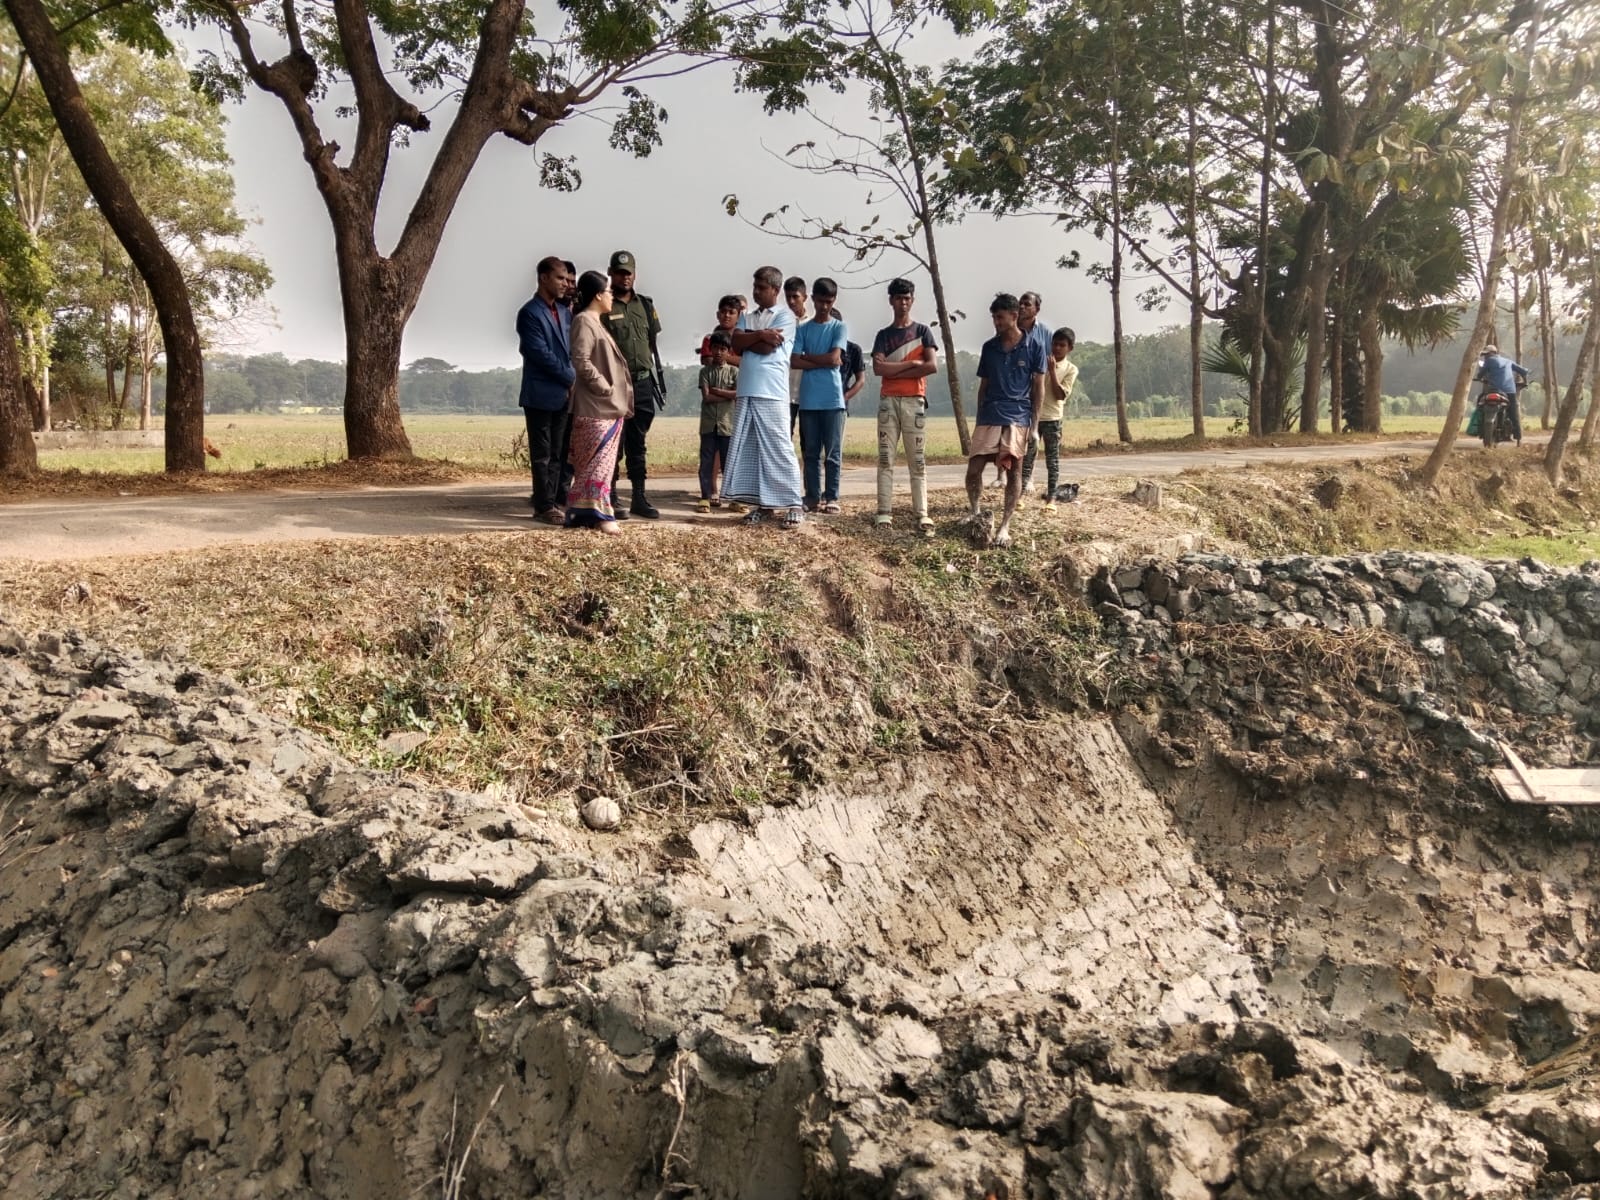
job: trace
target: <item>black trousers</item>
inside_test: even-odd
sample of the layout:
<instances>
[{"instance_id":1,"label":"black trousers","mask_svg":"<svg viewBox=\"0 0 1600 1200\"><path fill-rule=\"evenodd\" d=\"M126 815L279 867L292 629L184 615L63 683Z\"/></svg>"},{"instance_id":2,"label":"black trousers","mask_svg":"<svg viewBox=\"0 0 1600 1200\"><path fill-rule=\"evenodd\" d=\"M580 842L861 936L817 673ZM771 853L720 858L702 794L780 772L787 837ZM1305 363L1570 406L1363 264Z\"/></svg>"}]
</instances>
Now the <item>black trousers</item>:
<instances>
[{"instance_id":1,"label":"black trousers","mask_svg":"<svg viewBox=\"0 0 1600 1200\"><path fill-rule=\"evenodd\" d=\"M551 411L524 409L532 480L531 500L536 511L542 512L554 507L565 507L566 491L570 485L571 469L566 464L570 430L570 413L565 410Z\"/></svg>"},{"instance_id":2,"label":"black trousers","mask_svg":"<svg viewBox=\"0 0 1600 1200\"><path fill-rule=\"evenodd\" d=\"M643 487L647 478L647 437L658 410L663 406L662 397L652 377L634 380L635 400L635 415L624 420L621 462L618 467L625 465L628 479L634 487Z\"/></svg>"}]
</instances>

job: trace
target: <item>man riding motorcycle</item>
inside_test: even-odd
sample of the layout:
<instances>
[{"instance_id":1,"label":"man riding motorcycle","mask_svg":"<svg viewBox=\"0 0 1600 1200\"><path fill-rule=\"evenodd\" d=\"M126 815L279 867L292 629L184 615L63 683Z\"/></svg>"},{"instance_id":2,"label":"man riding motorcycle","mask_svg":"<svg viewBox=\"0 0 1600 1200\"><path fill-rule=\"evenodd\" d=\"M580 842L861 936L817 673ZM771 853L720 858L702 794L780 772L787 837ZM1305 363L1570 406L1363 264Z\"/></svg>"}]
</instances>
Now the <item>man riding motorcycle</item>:
<instances>
[{"instance_id":1,"label":"man riding motorcycle","mask_svg":"<svg viewBox=\"0 0 1600 1200\"><path fill-rule=\"evenodd\" d=\"M1506 397L1513 439L1520 446L1522 434L1517 394L1520 386L1525 386L1530 378L1528 370L1500 353L1497 345L1489 344L1483 350L1479 369L1473 379L1484 384L1484 393L1498 393Z\"/></svg>"}]
</instances>

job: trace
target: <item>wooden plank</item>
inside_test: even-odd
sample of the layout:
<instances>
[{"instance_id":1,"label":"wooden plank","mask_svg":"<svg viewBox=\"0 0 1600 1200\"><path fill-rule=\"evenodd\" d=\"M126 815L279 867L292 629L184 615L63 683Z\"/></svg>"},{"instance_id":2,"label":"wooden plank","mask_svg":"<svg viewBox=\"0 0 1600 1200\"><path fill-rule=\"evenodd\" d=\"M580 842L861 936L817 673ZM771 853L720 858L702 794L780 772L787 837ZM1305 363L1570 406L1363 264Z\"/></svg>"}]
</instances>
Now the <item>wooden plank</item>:
<instances>
[{"instance_id":1,"label":"wooden plank","mask_svg":"<svg viewBox=\"0 0 1600 1200\"><path fill-rule=\"evenodd\" d=\"M1600 805L1600 768L1529 768L1506 741L1499 741L1498 746L1508 766L1493 769L1491 773L1498 787L1508 800L1516 803L1547 805Z\"/></svg>"},{"instance_id":2,"label":"wooden plank","mask_svg":"<svg viewBox=\"0 0 1600 1200\"><path fill-rule=\"evenodd\" d=\"M1536 787L1542 783L1558 783L1565 786L1600 787L1600 769L1592 768L1532 768L1526 772Z\"/></svg>"},{"instance_id":3,"label":"wooden plank","mask_svg":"<svg viewBox=\"0 0 1600 1200\"><path fill-rule=\"evenodd\" d=\"M1546 805L1579 806L1600 806L1600 781L1584 778L1598 773L1584 770L1539 769L1536 780L1525 781L1511 768L1496 768L1491 772L1495 782L1507 799L1517 803Z\"/></svg>"},{"instance_id":4,"label":"wooden plank","mask_svg":"<svg viewBox=\"0 0 1600 1200\"><path fill-rule=\"evenodd\" d=\"M1519 785L1526 793L1526 799L1522 800L1520 796L1512 798L1528 802L1543 802L1539 791L1530 778L1528 769L1514 750L1507 742L1501 741L1499 747Z\"/></svg>"}]
</instances>

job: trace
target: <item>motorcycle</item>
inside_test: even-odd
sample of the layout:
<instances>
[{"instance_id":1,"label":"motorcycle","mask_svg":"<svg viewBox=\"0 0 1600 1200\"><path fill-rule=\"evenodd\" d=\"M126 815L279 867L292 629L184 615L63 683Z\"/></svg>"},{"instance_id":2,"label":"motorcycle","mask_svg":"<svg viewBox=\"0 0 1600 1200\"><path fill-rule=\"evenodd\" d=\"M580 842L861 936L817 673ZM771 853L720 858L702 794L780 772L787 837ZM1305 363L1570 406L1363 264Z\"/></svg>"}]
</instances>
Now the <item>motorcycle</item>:
<instances>
[{"instance_id":1,"label":"motorcycle","mask_svg":"<svg viewBox=\"0 0 1600 1200\"><path fill-rule=\"evenodd\" d=\"M1474 423L1485 448L1492 449L1498 444L1512 440L1512 433L1508 397L1498 391L1485 391L1478 399Z\"/></svg>"}]
</instances>

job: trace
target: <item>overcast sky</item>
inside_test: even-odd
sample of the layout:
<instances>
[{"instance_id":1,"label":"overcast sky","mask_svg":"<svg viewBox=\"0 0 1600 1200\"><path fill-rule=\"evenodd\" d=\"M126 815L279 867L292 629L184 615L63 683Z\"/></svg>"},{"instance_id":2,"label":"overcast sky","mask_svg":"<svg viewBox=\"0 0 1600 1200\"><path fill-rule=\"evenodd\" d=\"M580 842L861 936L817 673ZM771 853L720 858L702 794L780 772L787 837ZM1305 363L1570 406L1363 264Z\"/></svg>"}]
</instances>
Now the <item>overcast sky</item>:
<instances>
[{"instance_id":1,"label":"overcast sky","mask_svg":"<svg viewBox=\"0 0 1600 1200\"><path fill-rule=\"evenodd\" d=\"M637 288L655 298L665 328L661 351L669 361L687 362L714 320L715 301L724 292L749 292L751 271L765 262L808 279L831 273L841 284L840 304L857 342L890 320L882 283L894 274L910 272L919 282L918 318L935 326L931 291L908 257L888 256L869 274L846 274L846 254L823 242L785 242L726 215L721 201L732 191L753 217L794 200L820 216L866 219L865 192L849 179L810 177L771 156L822 132L805 115L764 116L757 96L733 93L728 72L710 68L660 85L652 92L669 110L663 145L643 161L607 147L608 120L580 116L545 135L534 151L500 137L489 142L457 206L405 341L405 362L428 355L471 369L517 365L514 313L533 291L533 265L546 254L559 254L583 268L604 268L613 249L628 249L638 257ZM240 209L257 220L249 237L274 272L273 319L246 328L227 349L343 360L344 344L330 226L285 112L276 99L254 91L244 104L229 106L229 138ZM1103 253L1086 234L1072 242L1044 218L997 220L979 215L938 234L951 305L969 314L956 331L959 346L975 350L992 331L986 308L995 291L1037 290L1044 295L1043 319L1051 326L1072 325L1082 340L1110 340L1110 307L1104 287L1055 263L1074 244L1093 262ZM395 152L384 196L383 225L397 230L450 114L443 106L433 111L434 129ZM584 185L571 195L539 188L538 151L577 156ZM1150 317L1126 304L1129 332L1144 332L1183 319L1178 308ZM865 128L860 97L824 97L836 118ZM190 46L217 47L216 33L185 34ZM905 226L905 213L884 204L883 225ZM323 128L333 136L337 124L330 115Z\"/></svg>"}]
</instances>

